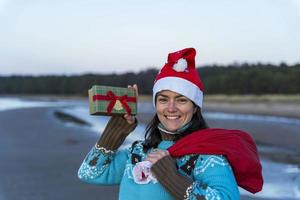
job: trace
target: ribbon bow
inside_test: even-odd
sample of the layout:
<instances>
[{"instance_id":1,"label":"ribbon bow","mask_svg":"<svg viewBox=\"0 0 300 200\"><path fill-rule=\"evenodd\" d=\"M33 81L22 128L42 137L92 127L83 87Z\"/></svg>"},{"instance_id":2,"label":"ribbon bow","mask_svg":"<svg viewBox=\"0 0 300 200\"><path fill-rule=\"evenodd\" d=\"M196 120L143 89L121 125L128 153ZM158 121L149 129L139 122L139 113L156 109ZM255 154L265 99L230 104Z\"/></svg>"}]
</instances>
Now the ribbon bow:
<instances>
[{"instance_id":1,"label":"ribbon bow","mask_svg":"<svg viewBox=\"0 0 300 200\"><path fill-rule=\"evenodd\" d=\"M98 94L93 96L93 101L100 100L105 100L110 101L109 105L107 106L107 110L108 114L111 114L112 110L115 105L117 100L119 100L121 103L123 107L130 116L131 112L131 109L128 104L128 102L136 102L136 98L134 97L128 97L127 95L119 96L115 95L112 91L107 91L106 95L100 95Z\"/></svg>"}]
</instances>

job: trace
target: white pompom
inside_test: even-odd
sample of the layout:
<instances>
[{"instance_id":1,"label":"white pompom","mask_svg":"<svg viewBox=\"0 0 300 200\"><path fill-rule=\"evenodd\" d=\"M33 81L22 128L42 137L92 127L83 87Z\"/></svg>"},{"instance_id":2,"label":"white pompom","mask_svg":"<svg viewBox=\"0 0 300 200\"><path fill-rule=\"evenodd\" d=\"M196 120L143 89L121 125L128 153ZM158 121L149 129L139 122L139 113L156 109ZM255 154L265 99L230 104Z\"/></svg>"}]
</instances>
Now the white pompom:
<instances>
[{"instance_id":1,"label":"white pompom","mask_svg":"<svg viewBox=\"0 0 300 200\"><path fill-rule=\"evenodd\" d=\"M173 65L173 69L178 72L182 72L186 71L187 67L187 61L184 59L182 58L178 60L176 64Z\"/></svg>"}]
</instances>

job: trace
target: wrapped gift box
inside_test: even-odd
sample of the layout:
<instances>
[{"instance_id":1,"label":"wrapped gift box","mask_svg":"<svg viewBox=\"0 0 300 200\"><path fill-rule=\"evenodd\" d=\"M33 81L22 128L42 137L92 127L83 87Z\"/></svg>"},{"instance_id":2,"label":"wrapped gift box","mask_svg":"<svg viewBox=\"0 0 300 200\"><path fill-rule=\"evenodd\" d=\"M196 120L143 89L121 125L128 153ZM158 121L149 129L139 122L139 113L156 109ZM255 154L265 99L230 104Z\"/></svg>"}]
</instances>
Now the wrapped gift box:
<instances>
[{"instance_id":1,"label":"wrapped gift box","mask_svg":"<svg viewBox=\"0 0 300 200\"><path fill-rule=\"evenodd\" d=\"M93 115L122 115L126 113L133 115L137 115L137 104L136 93L134 89L132 88L126 88L106 86L93 85L92 88L88 90L89 100L89 106L90 114Z\"/></svg>"}]
</instances>

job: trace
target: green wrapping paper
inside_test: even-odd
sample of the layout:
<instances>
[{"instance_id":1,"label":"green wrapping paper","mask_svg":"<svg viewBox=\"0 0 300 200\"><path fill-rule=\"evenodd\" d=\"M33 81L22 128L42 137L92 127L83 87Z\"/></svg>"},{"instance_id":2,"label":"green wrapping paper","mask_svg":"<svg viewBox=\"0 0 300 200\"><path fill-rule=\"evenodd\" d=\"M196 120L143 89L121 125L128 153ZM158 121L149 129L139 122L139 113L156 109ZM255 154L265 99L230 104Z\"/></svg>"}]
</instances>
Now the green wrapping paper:
<instances>
[{"instance_id":1,"label":"green wrapping paper","mask_svg":"<svg viewBox=\"0 0 300 200\"><path fill-rule=\"evenodd\" d=\"M133 88L123 88L119 87L103 86L95 85L90 89L88 90L89 100L89 109L91 115L104 115L108 116L113 115L123 115L127 113L133 115L137 115L137 102L136 93Z\"/></svg>"}]
</instances>

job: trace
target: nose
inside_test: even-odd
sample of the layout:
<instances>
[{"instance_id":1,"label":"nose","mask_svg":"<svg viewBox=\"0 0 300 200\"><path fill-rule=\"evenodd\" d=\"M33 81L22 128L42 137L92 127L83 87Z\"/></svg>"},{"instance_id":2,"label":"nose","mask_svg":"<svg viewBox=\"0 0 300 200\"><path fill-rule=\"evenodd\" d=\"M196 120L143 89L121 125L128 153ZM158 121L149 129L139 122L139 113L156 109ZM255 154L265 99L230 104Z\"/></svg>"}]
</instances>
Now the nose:
<instances>
[{"instance_id":1,"label":"nose","mask_svg":"<svg viewBox=\"0 0 300 200\"><path fill-rule=\"evenodd\" d=\"M176 105L174 101L169 101L167 109L168 109L168 112L176 112L177 110Z\"/></svg>"}]
</instances>

